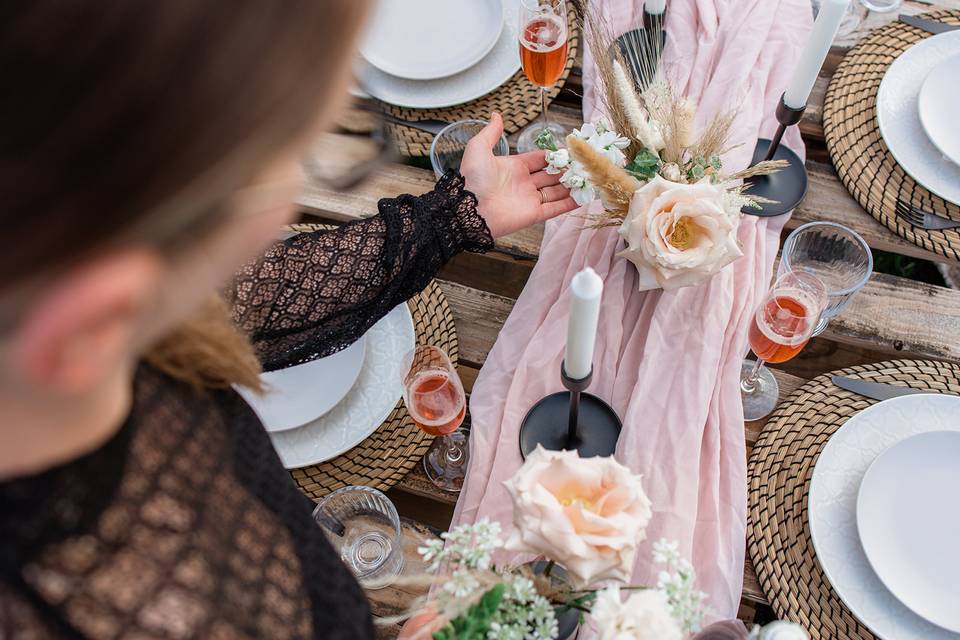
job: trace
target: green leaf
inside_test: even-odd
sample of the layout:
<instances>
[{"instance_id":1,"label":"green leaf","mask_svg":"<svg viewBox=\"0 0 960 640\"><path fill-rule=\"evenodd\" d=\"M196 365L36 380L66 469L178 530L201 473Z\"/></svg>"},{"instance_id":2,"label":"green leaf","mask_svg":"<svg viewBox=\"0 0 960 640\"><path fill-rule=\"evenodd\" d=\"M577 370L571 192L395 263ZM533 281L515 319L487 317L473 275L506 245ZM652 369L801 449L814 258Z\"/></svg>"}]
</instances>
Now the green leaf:
<instances>
[{"instance_id":1,"label":"green leaf","mask_svg":"<svg viewBox=\"0 0 960 640\"><path fill-rule=\"evenodd\" d=\"M535 144L538 148L551 151L557 151L558 147L554 135L550 129L544 128L538 135L535 140Z\"/></svg>"},{"instance_id":2,"label":"green leaf","mask_svg":"<svg viewBox=\"0 0 960 640\"><path fill-rule=\"evenodd\" d=\"M452 620L442 629L433 634L433 640L485 640L493 617L499 608L503 600L506 586L500 583L488 590L475 605L471 606L465 613Z\"/></svg>"},{"instance_id":3,"label":"green leaf","mask_svg":"<svg viewBox=\"0 0 960 640\"><path fill-rule=\"evenodd\" d=\"M656 175L661 165L659 158L654 153L647 149L644 149L637 153L633 161L626 165L625 170L638 178L645 180L650 180Z\"/></svg>"},{"instance_id":4,"label":"green leaf","mask_svg":"<svg viewBox=\"0 0 960 640\"><path fill-rule=\"evenodd\" d=\"M715 154L709 158L709 165L719 172L722 168L722 163L719 155Z\"/></svg>"},{"instance_id":5,"label":"green leaf","mask_svg":"<svg viewBox=\"0 0 960 640\"><path fill-rule=\"evenodd\" d=\"M694 164L688 171L688 177L694 181L698 181L704 177L705 173L704 167L698 164Z\"/></svg>"}]
</instances>

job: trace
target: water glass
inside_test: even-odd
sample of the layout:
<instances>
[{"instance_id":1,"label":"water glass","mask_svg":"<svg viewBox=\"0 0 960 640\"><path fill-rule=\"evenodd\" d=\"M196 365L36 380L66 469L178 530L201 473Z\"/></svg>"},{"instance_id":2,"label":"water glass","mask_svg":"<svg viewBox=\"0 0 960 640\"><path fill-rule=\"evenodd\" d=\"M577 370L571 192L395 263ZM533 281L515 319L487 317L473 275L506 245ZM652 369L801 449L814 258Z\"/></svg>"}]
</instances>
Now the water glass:
<instances>
[{"instance_id":1,"label":"water glass","mask_svg":"<svg viewBox=\"0 0 960 640\"><path fill-rule=\"evenodd\" d=\"M814 222L803 225L792 232L788 237L783 248L779 274L791 271L807 272L816 276L823 282L827 292L827 304L813 333L814 336L821 334L832 318L838 315L848 306L856 292L866 284L872 274L873 260L870 248L862 237L847 227L832 222Z\"/></svg>"},{"instance_id":2,"label":"water glass","mask_svg":"<svg viewBox=\"0 0 960 640\"><path fill-rule=\"evenodd\" d=\"M312 514L343 561L364 588L370 590L386 587L394 581L403 568L403 549L399 516L392 502L381 492L372 488L360 486L348 486L332 492L318 503Z\"/></svg>"},{"instance_id":3,"label":"water glass","mask_svg":"<svg viewBox=\"0 0 960 640\"><path fill-rule=\"evenodd\" d=\"M437 178L442 177L449 169L459 171L467 143L487 125L488 121L478 120L461 120L450 124L443 128L433 139L430 149L430 161ZM506 138L503 134L493 150L494 155L501 156L509 155L509 146Z\"/></svg>"}]
</instances>

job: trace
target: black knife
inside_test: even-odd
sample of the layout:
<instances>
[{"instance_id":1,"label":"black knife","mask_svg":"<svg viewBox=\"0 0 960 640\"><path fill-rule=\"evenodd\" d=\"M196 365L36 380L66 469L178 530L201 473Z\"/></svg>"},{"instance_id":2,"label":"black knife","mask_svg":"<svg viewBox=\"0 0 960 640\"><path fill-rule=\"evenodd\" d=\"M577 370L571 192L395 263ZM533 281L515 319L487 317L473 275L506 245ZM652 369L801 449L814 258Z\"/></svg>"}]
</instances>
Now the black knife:
<instances>
[{"instance_id":1,"label":"black knife","mask_svg":"<svg viewBox=\"0 0 960 640\"><path fill-rule=\"evenodd\" d=\"M916 16L900 14L898 21L923 30L934 35L960 29L960 26L947 24L942 22L926 19Z\"/></svg>"},{"instance_id":2,"label":"black knife","mask_svg":"<svg viewBox=\"0 0 960 640\"><path fill-rule=\"evenodd\" d=\"M930 393L936 393L929 390L922 390L894 385L856 379L840 376L833 376L832 379L833 384L844 389L872 399L883 401L892 398L907 395Z\"/></svg>"}]
</instances>

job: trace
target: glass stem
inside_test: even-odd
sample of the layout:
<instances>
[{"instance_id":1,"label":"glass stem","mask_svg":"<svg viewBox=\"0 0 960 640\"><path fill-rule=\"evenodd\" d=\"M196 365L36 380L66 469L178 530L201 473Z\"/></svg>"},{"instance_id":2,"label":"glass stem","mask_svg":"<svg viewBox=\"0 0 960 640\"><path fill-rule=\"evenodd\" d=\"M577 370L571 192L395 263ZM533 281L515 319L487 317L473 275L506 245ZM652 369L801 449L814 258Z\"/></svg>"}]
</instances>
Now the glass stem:
<instances>
[{"instance_id":1,"label":"glass stem","mask_svg":"<svg viewBox=\"0 0 960 640\"><path fill-rule=\"evenodd\" d=\"M749 375L741 380L741 389L746 393L753 393L757 388L757 383L760 371L766 361L758 357Z\"/></svg>"},{"instance_id":2,"label":"glass stem","mask_svg":"<svg viewBox=\"0 0 960 640\"><path fill-rule=\"evenodd\" d=\"M461 447L456 444L451 434L448 434L441 437L439 447L440 445L443 455L443 459L450 464L458 464L463 458L463 451Z\"/></svg>"},{"instance_id":3,"label":"glass stem","mask_svg":"<svg viewBox=\"0 0 960 640\"><path fill-rule=\"evenodd\" d=\"M547 93L546 88L541 86L540 89L542 105L542 113L544 129L547 129L549 126L549 121L547 113Z\"/></svg>"}]
</instances>

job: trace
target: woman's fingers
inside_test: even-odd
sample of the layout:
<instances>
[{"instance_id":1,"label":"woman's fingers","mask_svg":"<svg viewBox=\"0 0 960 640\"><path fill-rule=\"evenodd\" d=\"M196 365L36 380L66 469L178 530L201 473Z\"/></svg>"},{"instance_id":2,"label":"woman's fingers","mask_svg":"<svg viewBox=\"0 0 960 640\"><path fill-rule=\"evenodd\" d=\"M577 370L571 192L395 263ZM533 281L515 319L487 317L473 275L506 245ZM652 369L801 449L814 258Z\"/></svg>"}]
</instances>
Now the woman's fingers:
<instances>
[{"instance_id":1,"label":"woman's fingers","mask_svg":"<svg viewBox=\"0 0 960 640\"><path fill-rule=\"evenodd\" d=\"M537 171L537 172L530 174L534 184L537 188L542 188L559 184L560 180L561 174L550 174L545 171Z\"/></svg>"},{"instance_id":2,"label":"woman's fingers","mask_svg":"<svg viewBox=\"0 0 960 640\"><path fill-rule=\"evenodd\" d=\"M545 204L562 200L569 196L569 190L565 187L558 185L543 187L539 189L542 195L542 200Z\"/></svg>"},{"instance_id":3,"label":"woman's fingers","mask_svg":"<svg viewBox=\"0 0 960 640\"><path fill-rule=\"evenodd\" d=\"M544 220L550 219L564 213L566 213L575 209L579 206L570 196L558 201L548 202L542 205L543 217Z\"/></svg>"},{"instance_id":4,"label":"woman's fingers","mask_svg":"<svg viewBox=\"0 0 960 640\"><path fill-rule=\"evenodd\" d=\"M541 170L547 166L547 162L545 156L547 152L538 150L519 154L515 157L522 161L530 173L533 173Z\"/></svg>"}]
</instances>

